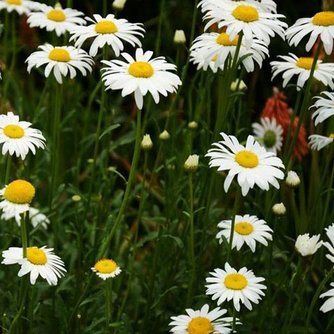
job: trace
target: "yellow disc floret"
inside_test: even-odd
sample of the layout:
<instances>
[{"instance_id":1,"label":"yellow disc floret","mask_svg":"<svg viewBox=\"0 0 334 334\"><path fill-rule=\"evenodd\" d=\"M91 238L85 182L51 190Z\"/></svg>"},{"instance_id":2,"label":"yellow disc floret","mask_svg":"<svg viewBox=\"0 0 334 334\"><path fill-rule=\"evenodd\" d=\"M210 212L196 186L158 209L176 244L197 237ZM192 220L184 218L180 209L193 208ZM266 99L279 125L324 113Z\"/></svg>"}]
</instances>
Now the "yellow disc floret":
<instances>
[{"instance_id":1,"label":"yellow disc floret","mask_svg":"<svg viewBox=\"0 0 334 334\"><path fill-rule=\"evenodd\" d=\"M52 21L58 22L62 22L66 20L66 16L62 10L60 9L53 9L47 14L47 18Z\"/></svg>"},{"instance_id":2,"label":"yellow disc floret","mask_svg":"<svg viewBox=\"0 0 334 334\"><path fill-rule=\"evenodd\" d=\"M11 5L22 5L22 0L6 0L6 4L7 3Z\"/></svg>"},{"instance_id":3,"label":"yellow disc floret","mask_svg":"<svg viewBox=\"0 0 334 334\"><path fill-rule=\"evenodd\" d=\"M44 251L43 250L36 247L28 247L27 250L27 260L31 263L35 265L45 265L47 262L47 257Z\"/></svg>"},{"instance_id":4,"label":"yellow disc floret","mask_svg":"<svg viewBox=\"0 0 334 334\"><path fill-rule=\"evenodd\" d=\"M118 31L117 27L114 23L114 22L106 20L102 20L95 25L95 31L100 34L112 34L117 32Z\"/></svg>"},{"instance_id":5,"label":"yellow disc floret","mask_svg":"<svg viewBox=\"0 0 334 334\"><path fill-rule=\"evenodd\" d=\"M35 189L33 185L27 181L19 179L8 184L8 185L5 189L3 197L8 201L17 204L30 204L35 195Z\"/></svg>"},{"instance_id":6,"label":"yellow disc floret","mask_svg":"<svg viewBox=\"0 0 334 334\"><path fill-rule=\"evenodd\" d=\"M193 319L189 322L187 330L189 334L207 334L212 333L212 332L214 328L211 322L208 318L199 316L201 317L199 317L191 318Z\"/></svg>"},{"instance_id":7,"label":"yellow disc floret","mask_svg":"<svg viewBox=\"0 0 334 334\"><path fill-rule=\"evenodd\" d=\"M133 76L139 78L147 78L151 77L154 73L154 70L151 64L147 62L140 61L136 61L130 65L128 69L128 73Z\"/></svg>"},{"instance_id":8,"label":"yellow disc floret","mask_svg":"<svg viewBox=\"0 0 334 334\"><path fill-rule=\"evenodd\" d=\"M334 25L334 12L332 11L324 11L318 13L312 18L312 22L314 25L323 26L329 26Z\"/></svg>"},{"instance_id":9,"label":"yellow disc floret","mask_svg":"<svg viewBox=\"0 0 334 334\"><path fill-rule=\"evenodd\" d=\"M229 274L225 276L224 283L225 287L232 290L240 290L244 289L247 285L248 283L246 278L242 275L238 273L232 273L234 274Z\"/></svg>"},{"instance_id":10,"label":"yellow disc floret","mask_svg":"<svg viewBox=\"0 0 334 334\"><path fill-rule=\"evenodd\" d=\"M329 138L334 139L334 133L331 133L329 136Z\"/></svg>"},{"instance_id":11,"label":"yellow disc floret","mask_svg":"<svg viewBox=\"0 0 334 334\"><path fill-rule=\"evenodd\" d=\"M296 65L297 66L304 69L311 70L313 64L314 58L310 57L301 57L297 60ZM314 68L317 68L317 64L316 67Z\"/></svg>"},{"instance_id":12,"label":"yellow disc floret","mask_svg":"<svg viewBox=\"0 0 334 334\"><path fill-rule=\"evenodd\" d=\"M24 137L25 132L23 128L17 125L13 124L9 124L3 128L3 133L8 137L12 139L18 139Z\"/></svg>"},{"instance_id":13,"label":"yellow disc floret","mask_svg":"<svg viewBox=\"0 0 334 334\"><path fill-rule=\"evenodd\" d=\"M236 46L238 42L239 37L237 36L232 40L230 40L229 35L223 32L216 38L216 43L225 46Z\"/></svg>"},{"instance_id":14,"label":"yellow disc floret","mask_svg":"<svg viewBox=\"0 0 334 334\"><path fill-rule=\"evenodd\" d=\"M235 161L241 166L245 168L254 168L258 166L259 162L258 156L253 152L252 151L244 150L239 152L238 152L235 157Z\"/></svg>"},{"instance_id":15,"label":"yellow disc floret","mask_svg":"<svg viewBox=\"0 0 334 334\"><path fill-rule=\"evenodd\" d=\"M258 20L259 18L259 14L256 8L251 6L244 5L240 5L233 10L232 14L237 20L245 22L253 22Z\"/></svg>"},{"instance_id":16,"label":"yellow disc floret","mask_svg":"<svg viewBox=\"0 0 334 334\"><path fill-rule=\"evenodd\" d=\"M95 268L97 272L104 274L110 274L116 271L118 266L117 266L116 262L110 259L101 259L95 264L94 268Z\"/></svg>"},{"instance_id":17,"label":"yellow disc floret","mask_svg":"<svg viewBox=\"0 0 334 334\"><path fill-rule=\"evenodd\" d=\"M50 60L61 62L69 62L71 59L70 54L66 49L60 48L53 48L55 49L51 50L48 56Z\"/></svg>"},{"instance_id":18,"label":"yellow disc floret","mask_svg":"<svg viewBox=\"0 0 334 334\"><path fill-rule=\"evenodd\" d=\"M234 227L235 232L236 232L241 235L247 235L251 234L254 230L253 225L245 221L243 222L239 222L235 224L235 229Z\"/></svg>"}]
</instances>

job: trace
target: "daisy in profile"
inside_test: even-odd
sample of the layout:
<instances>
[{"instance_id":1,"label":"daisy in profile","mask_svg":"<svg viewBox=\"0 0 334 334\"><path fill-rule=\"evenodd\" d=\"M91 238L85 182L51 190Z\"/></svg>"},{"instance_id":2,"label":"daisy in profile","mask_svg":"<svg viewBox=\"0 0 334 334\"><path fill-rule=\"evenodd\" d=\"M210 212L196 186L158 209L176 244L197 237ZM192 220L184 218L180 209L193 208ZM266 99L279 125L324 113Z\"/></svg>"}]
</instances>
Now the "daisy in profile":
<instances>
[{"instance_id":1,"label":"daisy in profile","mask_svg":"<svg viewBox=\"0 0 334 334\"><path fill-rule=\"evenodd\" d=\"M307 138L309 138L309 144L312 150L316 150L318 151L329 145L333 143L334 139L334 133L333 133L328 136L328 137L320 135L311 135Z\"/></svg>"},{"instance_id":2,"label":"daisy in profile","mask_svg":"<svg viewBox=\"0 0 334 334\"><path fill-rule=\"evenodd\" d=\"M322 91L322 96L317 96L315 97L316 101L310 108L315 108L316 110L312 115L313 120L314 118L315 124L316 126L324 121L330 117L334 115L334 93L326 91Z\"/></svg>"},{"instance_id":3,"label":"daisy in profile","mask_svg":"<svg viewBox=\"0 0 334 334\"><path fill-rule=\"evenodd\" d=\"M329 297L323 304L319 310L325 313L330 311L334 309L334 282L330 283L330 284L332 287L333 288L324 293L320 295L320 298Z\"/></svg>"},{"instance_id":4,"label":"daisy in profile","mask_svg":"<svg viewBox=\"0 0 334 334\"><path fill-rule=\"evenodd\" d=\"M252 125L253 131L255 138L259 143L263 145L268 152L272 152L276 154L281 150L283 142L283 130L282 126L278 124L275 118L265 118L260 118L260 123L253 123Z\"/></svg>"},{"instance_id":5,"label":"daisy in profile","mask_svg":"<svg viewBox=\"0 0 334 334\"><path fill-rule=\"evenodd\" d=\"M149 92L152 96L156 104L159 103L160 98L159 94L166 96L170 93L174 93L179 85L181 85L181 80L177 75L171 72L176 70L176 66L167 62L164 57L152 58L153 52L149 51L144 52L141 48L136 49L135 58L134 58L127 53L122 53L122 57L127 61L115 60L107 61L103 60L102 62L107 66L101 69L103 70L102 79L107 89L116 90L122 90L122 97L126 96L134 92L134 95L136 104L139 109L143 109L143 97Z\"/></svg>"},{"instance_id":6,"label":"daisy in profile","mask_svg":"<svg viewBox=\"0 0 334 334\"><path fill-rule=\"evenodd\" d=\"M40 3L35 1L25 0L0 0L0 10L4 9L8 11L9 12L16 11L19 15L31 13L29 12L35 10L40 10L44 5Z\"/></svg>"},{"instance_id":7,"label":"daisy in profile","mask_svg":"<svg viewBox=\"0 0 334 334\"><path fill-rule=\"evenodd\" d=\"M108 279L109 278L113 278L117 276L121 273L121 270L117 263L111 259L100 259L91 269L92 271L96 273L97 276L104 280Z\"/></svg>"},{"instance_id":8,"label":"daisy in profile","mask_svg":"<svg viewBox=\"0 0 334 334\"><path fill-rule=\"evenodd\" d=\"M297 238L295 244L295 249L303 256L308 256L312 255L322 246L322 242L321 240L319 241L320 237L320 233L319 235L315 235L311 237L310 238L309 233L305 233L307 234L299 235Z\"/></svg>"},{"instance_id":9,"label":"daisy in profile","mask_svg":"<svg viewBox=\"0 0 334 334\"><path fill-rule=\"evenodd\" d=\"M313 17L309 18L303 18L299 19L290 27L286 30L285 34L289 44L295 46L299 45L300 42L305 36L310 35L310 37L306 45L306 51L310 51L313 46L320 36L320 38L324 47L326 54L330 55L333 49L334 27L334 11L324 11L316 13Z\"/></svg>"},{"instance_id":10,"label":"daisy in profile","mask_svg":"<svg viewBox=\"0 0 334 334\"><path fill-rule=\"evenodd\" d=\"M104 18L97 14L93 15L94 19L85 18L92 23L87 26L76 26L69 32L72 34L70 41L75 40L75 46L81 48L82 44L88 39L94 38L89 50L89 54L94 57L97 53L99 48L103 48L105 44L111 46L117 58L120 54L120 52L124 50L123 42L127 42L133 46L137 46L141 47L141 43L137 36L143 37L144 29L140 23L131 23L124 19L116 19L114 15L109 14Z\"/></svg>"},{"instance_id":11,"label":"daisy in profile","mask_svg":"<svg viewBox=\"0 0 334 334\"><path fill-rule=\"evenodd\" d=\"M333 224L326 228L325 227L326 234L330 242L326 241L327 242L323 242L323 246L326 247L329 252L329 254L326 254L326 256L333 264L334 262L334 222Z\"/></svg>"},{"instance_id":12,"label":"daisy in profile","mask_svg":"<svg viewBox=\"0 0 334 334\"><path fill-rule=\"evenodd\" d=\"M171 317L172 321L168 325L174 327L170 329L170 333L181 334L202 334L213 333L226 334L231 333L231 324L234 318L230 317L221 317L228 312L227 310L218 308L209 311L209 305L205 303L200 310L186 309L186 315L173 316Z\"/></svg>"},{"instance_id":13,"label":"daisy in profile","mask_svg":"<svg viewBox=\"0 0 334 334\"><path fill-rule=\"evenodd\" d=\"M203 62L201 66L205 71L212 62L215 67L223 69L226 59L230 58L233 59L237 49L238 39L237 35L232 41L226 33L222 32L223 33L205 33L195 39L191 47L191 60L195 63L201 63L198 59L203 59ZM251 72L254 71L255 63L261 68L263 61L268 54L268 48L263 42L254 39L254 42L248 50L242 42L240 48L238 55L238 59L242 59L241 61L247 72Z\"/></svg>"},{"instance_id":14,"label":"daisy in profile","mask_svg":"<svg viewBox=\"0 0 334 334\"><path fill-rule=\"evenodd\" d=\"M0 143L2 146L2 154L16 155L16 157L21 157L22 160L24 160L29 152L30 150L34 155L36 152L36 148L45 149L45 139L40 130L35 129L30 127L32 123L28 122L19 120L19 116L15 115L11 112L8 112L7 115L0 115Z\"/></svg>"},{"instance_id":15,"label":"daisy in profile","mask_svg":"<svg viewBox=\"0 0 334 334\"><path fill-rule=\"evenodd\" d=\"M279 14L275 14L263 11L257 6L249 4L239 4L239 2L229 1L221 7L217 7L207 11L206 15L204 17L205 20L209 20L205 27L205 30L214 24L218 23L218 28L226 27L226 32L232 41L238 34L242 33L243 35L244 42L247 48L250 48L253 43L253 39L255 38L262 41L269 46L270 42L270 38L276 34L283 38L284 38L284 30L288 27L285 22L279 21L286 16Z\"/></svg>"},{"instance_id":16,"label":"daisy in profile","mask_svg":"<svg viewBox=\"0 0 334 334\"><path fill-rule=\"evenodd\" d=\"M309 79L314 58L310 57L298 57L290 52L288 56L277 56L283 61L274 61L270 62L272 69L273 74L272 79L278 74L282 73L283 81L283 88L287 85L293 76L297 75L297 90L304 86L305 82ZM334 63L324 63L320 60L318 60L313 74L314 78L322 82L325 86L329 86L334 90Z\"/></svg>"},{"instance_id":17,"label":"daisy in profile","mask_svg":"<svg viewBox=\"0 0 334 334\"><path fill-rule=\"evenodd\" d=\"M264 278L255 276L252 270L248 270L245 266L238 271L230 266L228 263L225 263L225 269L220 269L218 268L211 272L210 277L206 278L207 286L206 284L207 289L206 294L211 295L213 300L217 300L217 304L219 305L226 301L230 301L233 300L233 304L236 311L240 312L240 303L244 304L248 310L252 310L252 303L258 304L259 302L265 294L262 290L266 289L266 285L259 283L264 281Z\"/></svg>"},{"instance_id":18,"label":"daisy in profile","mask_svg":"<svg viewBox=\"0 0 334 334\"><path fill-rule=\"evenodd\" d=\"M236 176L242 192L243 197L247 195L248 191L256 185L262 189L267 191L271 185L278 189L279 185L277 179L284 179L284 174L282 170L284 166L280 158L276 157L275 153L269 152L256 141L253 136L248 136L245 147L238 142L236 137L227 135L224 133L220 133L223 138L223 140L213 144L214 148L210 149L206 155L210 158L209 167L218 167L218 171L228 171L224 184L224 190L227 192L233 180Z\"/></svg>"},{"instance_id":19,"label":"daisy in profile","mask_svg":"<svg viewBox=\"0 0 334 334\"><path fill-rule=\"evenodd\" d=\"M29 207L29 219L33 227L35 228L39 226L41 226L45 229L47 229L47 225L51 224L50 223L50 220L48 219L46 215L41 212L37 208Z\"/></svg>"},{"instance_id":20,"label":"daisy in profile","mask_svg":"<svg viewBox=\"0 0 334 334\"><path fill-rule=\"evenodd\" d=\"M35 189L33 185L29 182L25 180L19 179L13 181L6 186L0 190L0 196L2 197L2 201L0 203L0 207L3 211L2 218L7 220L14 218L19 225L21 219L20 215L25 212L29 211L30 204L35 196Z\"/></svg>"},{"instance_id":21,"label":"daisy in profile","mask_svg":"<svg viewBox=\"0 0 334 334\"><path fill-rule=\"evenodd\" d=\"M21 277L27 274L30 274L30 282L33 286L36 282L39 275L46 280L49 285L57 285L58 279L62 277L66 271L64 266L64 262L57 256L53 252L53 248L47 248L44 246L40 248L36 247L28 247L26 257L23 257L23 249L18 247L10 247L9 249L2 252L3 260L1 263L7 265L15 264L19 264L21 267L18 273L18 276Z\"/></svg>"},{"instance_id":22,"label":"daisy in profile","mask_svg":"<svg viewBox=\"0 0 334 334\"><path fill-rule=\"evenodd\" d=\"M30 27L36 27L50 31L54 31L58 37L66 32L71 30L78 25L83 25L87 23L81 16L85 15L79 11L74 9L68 8L63 9L58 2L55 7L49 6L44 5L38 12L34 12L30 13L27 21Z\"/></svg>"},{"instance_id":23,"label":"daisy in profile","mask_svg":"<svg viewBox=\"0 0 334 334\"><path fill-rule=\"evenodd\" d=\"M83 76L86 76L88 72L92 72L93 59L84 50L76 48L72 46L53 46L49 44L46 44L39 46L40 51L37 51L31 54L26 60L28 65L27 69L29 73L33 67L39 68L40 66L45 65L44 76L48 77L52 70L56 80L59 84L63 84L63 77L69 76L72 80L76 75L76 70L79 70Z\"/></svg>"},{"instance_id":24,"label":"daisy in profile","mask_svg":"<svg viewBox=\"0 0 334 334\"><path fill-rule=\"evenodd\" d=\"M256 243L258 242L266 246L268 245L268 240L272 240L272 230L265 221L253 215L247 214L243 216L237 215L235 217L234 233L233 234L232 249L235 248L239 251L243 245L247 244L253 253L256 248ZM232 220L223 220L217 225L221 230L216 236L220 244L223 242L223 237L227 240L228 244L230 242L231 228L232 224Z\"/></svg>"}]
</instances>

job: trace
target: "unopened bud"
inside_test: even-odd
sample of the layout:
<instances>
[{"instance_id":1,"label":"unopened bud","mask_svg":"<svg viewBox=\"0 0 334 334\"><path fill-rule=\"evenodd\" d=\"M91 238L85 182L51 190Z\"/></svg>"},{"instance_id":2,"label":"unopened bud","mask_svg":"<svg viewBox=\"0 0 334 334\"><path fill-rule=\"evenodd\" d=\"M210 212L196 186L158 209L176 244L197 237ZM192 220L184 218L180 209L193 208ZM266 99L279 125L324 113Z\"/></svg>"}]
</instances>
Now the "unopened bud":
<instances>
[{"instance_id":1,"label":"unopened bud","mask_svg":"<svg viewBox=\"0 0 334 334\"><path fill-rule=\"evenodd\" d=\"M279 215L284 215L286 212L286 208L284 204L282 203L277 203L273 205L272 209L274 214Z\"/></svg>"},{"instance_id":2,"label":"unopened bud","mask_svg":"<svg viewBox=\"0 0 334 334\"><path fill-rule=\"evenodd\" d=\"M124 8L126 1L127 0L114 0L112 4L113 9L118 10L122 10Z\"/></svg>"},{"instance_id":3,"label":"unopened bud","mask_svg":"<svg viewBox=\"0 0 334 334\"><path fill-rule=\"evenodd\" d=\"M159 138L161 140L168 140L170 138L170 134L169 133L167 130L164 130L164 131L160 133Z\"/></svg>"},{"instance_id":4,"label":"unopened bud","mask_svg":"<svg viewBox=\"0 0 334 334\"><path fill-rule=\"evenodd\" d=\"M301 182L299 177L298 174L294 171L289 171L285 180L285 182L288 186L293 187L297 187L300 183Z\"/></svg>"},{"instance_id":5,"label":"unopened bud","mask_svg":"<svg viewBox=\"0 0 334 334\"><path fill-rule=\"evenodd\" d=\"M197 170L199 163L199 156L195 154L194 155L190 155L187 159L184 164L184 169L187 171L193 172Z\"/></svg>"},{"instance_id":6,"label":"unopened bud","mask_svg":"<svg viewBox=\"0 0 334 334\"><path fill-rule=\"evenodd\" d=\"M81 201L81 196L79 195L73 195L72 197L72 201L77 202Z\"/></svg>"},{"instance_id":7,"label":"unopened bud","mask_svg":"<svg viewBox=\"0 0 334 334\"><path fill-rule=\"evenodd\" d=\"M141 148L144 150L148 150L152 149L153 145L153 143L149 134L145 134L143 137L141 144Z\"/></svg>"},{"instance_id":8,"label":"unopened bud","mask_svg":"<svg viewBox=\"0 0 334 334\"><path fill-rule=\"evenodd\" d=\"M188 123L188 128L191 129L196 129L198 127L198 123L196 121L192 121Z\"/></svg>"},{"instance_id":9,"label":"unopened bud","mask_svg":"<svg viewBox=\"0 0 334 334\"><path fill-rule=\"evenodd\" d=\"M186 42L186 38L185 34L183 30L176 30L174 36L174 43L177 44L185 44Z\"/></svg>"},{"instance_id":10,"label":"unopened bud","mask_svg":"<svg viewBox=\"0 0 334 334\"><path fill-rule=\"evenodd\" d=\"M236 80L232 82L230 87L231 91L235 92L236 91L243 91L247 89L247 87L244 81L242 80L236 79L238 80Z\"/></svg>"}]
</instances>

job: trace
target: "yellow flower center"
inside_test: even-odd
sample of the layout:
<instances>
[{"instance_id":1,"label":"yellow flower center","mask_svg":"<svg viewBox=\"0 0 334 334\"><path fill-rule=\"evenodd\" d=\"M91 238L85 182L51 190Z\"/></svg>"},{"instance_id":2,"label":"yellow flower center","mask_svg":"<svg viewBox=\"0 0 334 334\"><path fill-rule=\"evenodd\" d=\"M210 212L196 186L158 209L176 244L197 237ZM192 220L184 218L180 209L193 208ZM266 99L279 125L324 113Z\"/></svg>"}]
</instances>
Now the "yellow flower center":
<instances>
[{"instance_id":1,"label":"yellow flower center","mask_svg":"<svg viewBox=\"0 0 334 334\"><path fill-rule=\"evenodd\" d=\"M238 42L239 36L237 36L231 41L229 38L228 34L227 34L223 32L216 38L216 43L225 46L236 46Z\"/></svg>"},{"instance_id":2,"label":"yellow flower center","mask_svg":"<svg viewBox=\"0 0 334 334\"><path fill-rule=\"evenodd\" d=\"M128 73L133 76L139 78L147 78L151 77L154 73L154 71L153 67L149 63L141 61L136 61L130 65L128 69Z\"/></svg>"},{"instance_id":3,"label":"yellow flower center","mask_svg":"<svg viewBox=\"0 0 334 334\"><path fill-rule=\"evenodd\" d=\"M36 247L28 247L27 250L27 257L28 261L35 265L45 265L47 262L47 258L45 253L43 250Z\"/></svg>"},{"instance_id":4,"label":"yellow flower center","mask_svg":"<svg viewBox=\"0 0 334 334\"><path fill-rule=\"evenodd\" d=\"M54 48L54 49L50 51L49 56L48 56L50 60L61 62L68 62L71 60L70 53L66 50L62 48Z\"/></svg>"},{"instance_id":5,"label":"yellow flower center","mask_svg":"<svg viewBox=\"0 0 334 334\"><path fill-rule=\"evenodd\" d=\"M324 11L318 13L312 18L312 22L314 25L323 26L329 26L334 25L334 12L332 11Z\"/></svg>"},{"instance_id":6,"label":"yellow flower center","mask_svg":"<svg viewBox=\"0 0 334 334\"><path fill-rule=\"evenodd\" d=\"M331 133L329 136L329 138L334 139L334 133Z\"/></svg>"},{"instance_id":7,"label":"yellow flower center","mask_svg":"<svg viewBox=\"0 0 334 334\"><path fill-rule=\"evenodd\" d=\"M6 0L6 4L7 3L11 5L22 5L22 0Z\"/></svg>"},{"instance_id":8,"label":"yellow flower center","mask_svg":"<svg viewBox=\"0 0 334 334\"><path fill-rule=\"evenodd\" d=\"M238 273L232 273L234 274L229 274L225 277L224 282L225 287L232 290L240 290L244 289L247 285L248 283L246 278L242 275Z\"/></svg>"},{"instance_id":9,"label":"yellow flower center","mask_svg":"<svg viewBox=\"0 0 334 334\"><path fill-rule=\"evenodd\" d=\"M102 259L97 262L94 267L95 268L97 272L104 274L109 274L114 272L117 268L117 263L110 259Z\"/></svg>"},{"instance_id":10,"label":"yellow flower center","mask_svg":"<svg viewBox=\"0 0 334 334\"><path fill-rule=\"evenodd\" d=\"M116 25L111 21L106 20L102 20L95 25L95 30L97 33L104 34L112 34L117 32L118 30Z\"/></svg>"},{"instance_id":11,"label":"yellow flower center","mask_svg":"<svg viewBox=\"0 0 334 334\"><path fill-rule=\"evenodd\" d=\"M35 190L34 186L30 183L24 180L19 179L12 182L5 188L4 195L3 195L6 200L13 203L18 204L30 204L35 195Z\"/></svg>"},{"instance_id":12,"label":"yellow flower center","mask_svg":"<svg viewBox=\"0 0 334 334\"><path fill-rule=\"evenodd\" d=\"M23 137L25 133L24 129L17 125L12 124L5 126L3 129L3 133L8 137L14 139L22 138Z\"/></svg>"},{"instance_id":13,"label":"yellow flower center","mask_svg":"<svg viewBox=\"0 0 334 334\"><path fill-rule=\"evenodd\" d=\"M50 20L57 22L62 22L66 20L66 17L64 13L61 9L53 9L47 14L47 18Z\"/></svg>"},{"instance_id":14,"label":"yellow flower center","mask_svg":"<svg viewBox=\"0 0 334 334\"><path fill-rule=\"evenodd\" d=\"M309 57L301 57L297 60L296 65L297 66L304 69L311 70L314 59L315 58ZM317 64L316 67L314 68L317 68Z\"/></svg>"},{"instance_id":15,"label":"yellow flower center","mask_svg":"<svg viewBox=\"0 0 334 334\"><path fill-rule=\"evenodd\" d=\"M245 22L250 22L257 21L259 18L259 14L256 8L255 8L251 6L244 5L240 5L234 9L232 13L232 14L237 20Z\"/></svg>"},{"instance_id":16,"label":"yellow flower center","mask_svg":"<svg viewBox=\"0 0 334 334\"><path fill-rule=\"evenodd\" d=\"M208 318L204 317L195 317L189 322L188 327L187 329L189 334L211 334L214 328L211 322Z\"/></svg>"},{"instance_id":17,"label":"yellow flower center","mask_svg":"<svg viewBox=\"0 0 334 334\"><path fill-rule=\"evenodd\" d=\"M247 235L251 234L254 230L253 225L245 221L243 222L239 222L235 224L235 226L234 230L239 234L243 235Z\"/></svg>"},{"instance_id":18,"label":"yellow flower center","mask_svg":"<svg viewBox=\"0 0 334 334\"><path fill-rule=\"evenodd\" d=\"M246 150L245 150L238 152L235 157L235 161L241 166L245 168L254 168L259 165L259 160L257 155L254 152Z\"/></svg>"}]
</instances>

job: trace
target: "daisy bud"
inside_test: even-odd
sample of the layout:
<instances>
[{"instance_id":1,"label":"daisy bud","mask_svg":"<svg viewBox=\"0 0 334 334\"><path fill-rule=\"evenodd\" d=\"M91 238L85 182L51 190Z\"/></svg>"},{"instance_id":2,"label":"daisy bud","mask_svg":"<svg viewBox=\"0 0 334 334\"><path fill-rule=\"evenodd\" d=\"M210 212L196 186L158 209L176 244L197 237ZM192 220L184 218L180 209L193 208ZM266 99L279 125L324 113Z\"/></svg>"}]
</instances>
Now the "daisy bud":
<instances>
[{"instance_id":1,"label":"daisy bud","mask_svg":"<svg viewBox=\"0 0 334 334\"><path fill-rule=\"evenodd\" d=\"M285 180L285 182L288 186L293 187L297 187L300 183L300 179L298 175L295 171L289 171Z\"/></svg>"},{"instance_id":2,"label":"daisy bud","mask_svg":"<svg viewBox=\"0 0 334 334\"><path fill-rule=\"evenodd\" d=\"M195 154L196 155L190 155L187 159L184 164L184 168L186 171L193 172L197 170L199 162L199 156Z\"/></svg>"},{"instance_id":3,"label":"daisy bud","mask_svg":"<svg viewBox=\"0 0 334 334\"><path fill-rule=\"evenodd\" d=\"M126 1L127 0L114 0L112 4L112 8L116 10L122 10L124 8Z\"/></svg>"},{"instance_id":4,"label":"daisy bud","mask_svg":"<svg viewBox=\"0 0 334 334\"><path fill-rule=\"evenodd\" d=\"M160 133L159 138L161 140L165 141L169 139L170 137L170 135L168 131L166 130L164 130L164 131Z\"/></svg>"},{"instance_id":5,"label":"daisy bud","mask_svg":"<svg viewBox=\"0 0 334 334\"><path fill-rule=\"evenodd\" d=\"M141 148L144 150L148 150L152 149L153 145L153 143L149 134L145 134L142 140L141 144Z\"/></svg>"},{"instance_id":6,"label":"daisy bud","mask_svg":"<svg viewBox=\"0 0 334 334\"><path fill-rule=\"evenodd\" d=\"M78 202L81 201L81 196L79 195L73 195L72 198L73 203L74 202Z\"/></svg>"},{"instance_id":7,"label":"daisy bud","mask_svg":"<svg viewBox=\"0 0 334 334\"><path fill-rule=\"evenodd\" d=\"M183 30L176 30L174 36L174 43L177 44L185 44L186 42L186 38L185 34Z\"/></svg>"},{"instance_id":8,"label":"daisy bud","mask_svg":"<svg viewBox=\"0 0 334 334\"><path fill-rule=\"evenodd\" d=\"M236 79L238 80L236 80L232 82L230 87L231 91L235 92L236 91L243 91L247 89L247 87L244 81L242 80Z\"/></svg>"},{"instance_id":9,"label":"daisy bud","mask_svg":"<svg viewBox=\"0 0 334 334\"><path fill-rule=\"evenodd\" d=\"M284 204L282 203L277 203L273 205L272 209L274 214L279 215L284 215L286 212L286 208Z\"/></svg>"},{"instance_id":10,"label":"daisy bud","mask_svg":"<svg viewBox=\"0 0 334 334\"><path fill-rule=\"evenodd\" d=\"M196 121L192 121L188 123L188 128L191 129L196 129L198 127L198 123Z\"/></svg>"},{"instance_id":11,"label":"daisy bud","mask_svg":"<svg viewBox=\"0 0 334 334\"><path fill-rule=\"evenodd\" d=\"M320 235L321 234L313 236L310 238L308 233L301 235L298 236L296 241L295 244L295 249L303 256L308 256L314 254L322 245L322 241L319 241Z\"/></svg>"}]
</instances>

